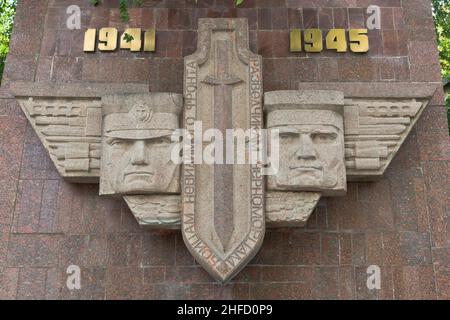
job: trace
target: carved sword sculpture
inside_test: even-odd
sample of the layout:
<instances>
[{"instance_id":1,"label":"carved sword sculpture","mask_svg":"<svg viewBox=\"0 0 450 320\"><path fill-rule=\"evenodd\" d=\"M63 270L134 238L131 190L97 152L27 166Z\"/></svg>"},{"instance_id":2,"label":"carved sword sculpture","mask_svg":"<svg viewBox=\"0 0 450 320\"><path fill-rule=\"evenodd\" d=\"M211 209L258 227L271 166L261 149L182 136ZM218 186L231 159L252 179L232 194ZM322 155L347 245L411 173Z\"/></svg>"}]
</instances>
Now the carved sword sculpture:
<instances>
[{"instance_id":1,"label":"carved sword sculpture","mask_svg":"<svg viewBox=\"0 0 450 320\"><path fill-rule=\"evenodd\" d=\"M236 76L230 74L230 57L232 45L231 40L217 40L215 48L215 68L216 75L211 75L206 77L203 83L214 86L214 105L213 109L214 117L214 128L223 133L228 129L233 129L233 123L232 119L233 113L233 86L244 81ZM214 182L213 186L214 190L214 229L220 241L223 252L227 250L234 228L235 219L234 218L233 193L233 165L224 163L223 159L226 154L226 146L222 145L222 151L215 155L221 155L221 159L215 159L222 163L216 164L214 168Z\"/></svg>"},{"instance_id":2,"label":"carved sword sculpture","mask_svg":"<svg viewBox=\"0 0 450 320\"><path fill-rule=\"evenodd\" d=\"M264 204L264 189L261 165L225 165L221 164L185 166L184 171L182 230L187 247L201 265L215 278L224 282L228 281L247 264L261 246L265 231ZM203 129L216 128L223 133L228 129L262 129L262 90L261 57L251 53L248 48L248 33L245 19L208 19L200 22L198 51L185 59L186 70L185 75L185 125L188 131L193 131L193 120L202 121Z\"/></svg>"}]
</instances>

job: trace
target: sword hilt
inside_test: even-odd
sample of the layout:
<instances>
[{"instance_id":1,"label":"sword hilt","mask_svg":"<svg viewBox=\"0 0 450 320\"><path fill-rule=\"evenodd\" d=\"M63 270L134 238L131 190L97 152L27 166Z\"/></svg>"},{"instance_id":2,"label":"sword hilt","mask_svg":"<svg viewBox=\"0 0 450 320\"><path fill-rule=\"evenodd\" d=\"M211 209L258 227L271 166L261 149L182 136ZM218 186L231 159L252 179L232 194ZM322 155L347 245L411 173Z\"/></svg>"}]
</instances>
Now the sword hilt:
<instances>
[{"instance_id":1,"label":"sword hilt","mask_svg":"<svg viewBox=\"0 0 450 320\"><path fill-rule=\"evenodd\" d=\"M212 76L208 76L201 82L211 85L234 85L243 82L243 80L235 76L232 76L226 75L222 78L220 78Z\"/></svg>"}]
</instances>

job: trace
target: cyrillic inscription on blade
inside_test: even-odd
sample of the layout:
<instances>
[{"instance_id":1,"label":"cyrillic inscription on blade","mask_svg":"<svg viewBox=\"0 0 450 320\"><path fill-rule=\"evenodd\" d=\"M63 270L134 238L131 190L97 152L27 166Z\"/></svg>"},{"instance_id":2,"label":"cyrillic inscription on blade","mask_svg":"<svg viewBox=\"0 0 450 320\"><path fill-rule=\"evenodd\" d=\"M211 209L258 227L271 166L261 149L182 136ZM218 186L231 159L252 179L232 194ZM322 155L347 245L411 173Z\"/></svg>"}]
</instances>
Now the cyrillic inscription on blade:
<instances>
[{"instance_id":1,"label":"cyrillic inscription on blade","mask_svg":"<svg viewBox=\"0 0 450 320\"><path fill-rule=\"evenodd\" d=\"M199 159L214 140L213 136L210 141L194 144L190 151L192 163L185 163L183 168L182 231L187 247L201 265L217 280L226 282L239 272L254 256L261 246L265 231L263 167L260 163L232 164L225 160L227 153L232 152L224 146L214 145L214 164L199 163ZM246 19L200 19L198 49L194 54L185 58L185 109L184 126L193 138L201 123L201 136L207 137L206 131L213 128L225 137L227 129L258 130L262 128L263 121L262 106L262 58L248 50L248 28ZM218 159L217 154L223 154L222 158L223 162Z\"/></svg>"}]
</instances>

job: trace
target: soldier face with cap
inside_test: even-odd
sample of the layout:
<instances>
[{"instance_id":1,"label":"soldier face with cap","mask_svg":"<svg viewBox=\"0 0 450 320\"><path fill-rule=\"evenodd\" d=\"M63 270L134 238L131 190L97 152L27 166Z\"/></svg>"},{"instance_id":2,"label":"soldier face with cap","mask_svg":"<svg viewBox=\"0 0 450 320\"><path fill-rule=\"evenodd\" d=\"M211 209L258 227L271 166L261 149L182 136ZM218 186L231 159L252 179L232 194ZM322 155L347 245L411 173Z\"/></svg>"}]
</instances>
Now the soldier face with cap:
<instances>
[{"instance_id":1,"label":"soldier face with cap","mask_svg":"<svg viewBox=\"0 0 450 320\"><path fill-rule=\"evenodd\" d=\"M154 110L150 107L143 104L137 104L127 113L115 113L104 116L104 130L102 160L105 165L105 173L102 177L107 177L107 187L103 188L104 193L117 194L140 194L163 193L179 193L179 166L171 162L171 153L174 145L171 140L171 136L174 130L178 129L178 115Z\"/></svg>"},{"instance_id":2,"label":"soldier face with cap","mask_svg":"<svg viewBox=\"0 0 450 320\"><path fill-rule=\"evenodd\" d=\"M274 176L269 176L269 188L281 190L304 191L321 191L326 193L328 190L339 189L341 185L345 189L344 137L342 114L329 110L276 110L268 114L268 127L279 131L280 144L279 153L279 172Z\"/></svg>"}]
</instances>

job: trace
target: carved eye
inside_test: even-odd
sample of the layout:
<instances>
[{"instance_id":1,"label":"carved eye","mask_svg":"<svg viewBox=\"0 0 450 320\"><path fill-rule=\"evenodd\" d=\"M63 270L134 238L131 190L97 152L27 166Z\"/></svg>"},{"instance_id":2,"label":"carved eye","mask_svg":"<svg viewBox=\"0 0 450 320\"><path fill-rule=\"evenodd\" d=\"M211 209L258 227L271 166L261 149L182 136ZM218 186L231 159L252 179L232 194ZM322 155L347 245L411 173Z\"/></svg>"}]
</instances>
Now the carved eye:
<instances>
[{"instance_id":1,"label":"carved eye","mask_svg":"<svg viewBox=\"0 0 450 320\"><path fill-rule=\"evenodd\" d=\"M335 142L338 136L336 133L314 133L311 135L311 139L312 139L314 143L321 144L331 143Z\"/></svg>"},{"instance_id":2,"label":"carved eye","mask_svg":"<svg viewBox=\"0 0 450 320\"><path fill-rule=\"evenodd\" d=\"M120 139L112 139L109 141L109 145L113 147L119 147L123 145L124 143L124 141Z\"/></svg>"}]
</instances>

